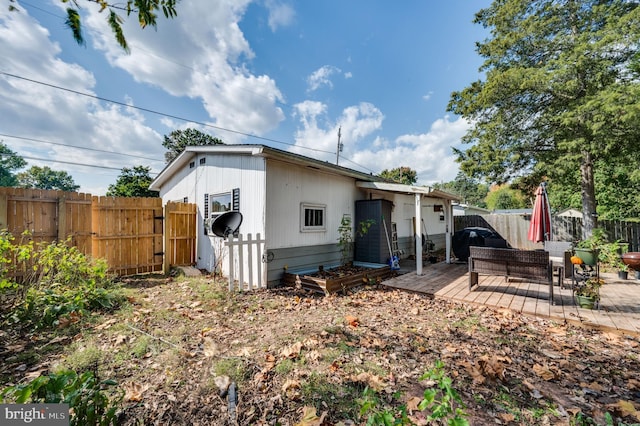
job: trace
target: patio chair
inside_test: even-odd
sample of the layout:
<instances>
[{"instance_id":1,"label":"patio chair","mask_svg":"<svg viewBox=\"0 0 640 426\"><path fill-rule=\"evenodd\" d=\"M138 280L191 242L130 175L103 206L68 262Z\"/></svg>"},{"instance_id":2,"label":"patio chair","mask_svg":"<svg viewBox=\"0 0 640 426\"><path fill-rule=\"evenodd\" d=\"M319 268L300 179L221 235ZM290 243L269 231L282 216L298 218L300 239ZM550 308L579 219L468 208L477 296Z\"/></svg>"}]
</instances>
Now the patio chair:
<instances>
[{"instance_id":1,"label":"patio chair","mask_svg":"<svg viewBox=\"0 0 640 426\"><path fill-rule=\"evenodd\" d=\"M570 260L572 252L573 246L572 242L560 241L544 241L544 250L548 252L550 260L553 262L554 269L558 274L558 283L561 288L566 288L564 283L565 279L572 277L572 270L573 268Z\"/></svg>"}]
</instances>

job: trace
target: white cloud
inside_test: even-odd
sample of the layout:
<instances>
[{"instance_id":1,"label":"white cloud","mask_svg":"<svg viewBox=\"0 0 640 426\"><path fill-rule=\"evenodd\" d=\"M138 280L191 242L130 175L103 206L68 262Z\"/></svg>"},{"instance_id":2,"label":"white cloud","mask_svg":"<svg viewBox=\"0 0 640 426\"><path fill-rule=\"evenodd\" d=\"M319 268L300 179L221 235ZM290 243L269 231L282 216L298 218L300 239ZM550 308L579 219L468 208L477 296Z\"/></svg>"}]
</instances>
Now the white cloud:
<instances>
[{"instance_id":1,"label":"white cloud","mask_svg":"<svg viewBox=\"0 0 640 426\"><path fill-rule=\"evenodd\" d=\"M53 86L71 89L78 92L94 95L95 78L92 73L77 65L67 63L60 59L60 46L50 41L48 31L31 18L25 10L10 12L0 7L0 55L3 59L3 70L18 77L0 76L0 121L3 133L16 137L1 137L6 144L20 155L51 160L45 161L27 159L29 165L48 166L55 170L63 170L72 175L83 191L91 191L97 195L106 192L106 184L84 184L104 173L108 173L108 180L113 183L119 172L82 166L88 164L119 168L140 164L148 165L157 168L163 164L148 160L62 146L73 145L153 158L162 159L161 136L144 123L144 117L136 110L121 106L105 105L93 98L62 90ZM32 138L43 142L27 141L18 138ZM35 82L43 82L52 86L47 86ZM88 179L79 179L85 174Z\"/></svg>"},{"instance_id":2,"label":"white cloud","mask_svg":"<svg viewBox=\"0 0 640 426\"><path fill-rule=\"evenodd\" d=\"M419 184L429 185L437 182L445 182L453 180L457 174L458 167L451 147L462 148L461 139L471 125L465 119L457 118L452 121L448 115L432 123L428 132L421 134L409 134L400 136L393 141L379 140L369 149L358 151L354 156L354 162L364 165L378 173L385 169L391 169L403 166L408 166L417 172Z\"/></svg>"},{"instance_id":3,"label":"white cloud","mask_svg":"<svg viewBox=\"0 0 640 426\"><path fill-rule=\"evenodd\" d=\"M426 101L429 101L431 98L433 94L433 91L429 91L427 94L423 95L422 99Z\"/></svg>"},{"instance_id":4,"label":"white cloud","mask_svg":"<svg viewBox=\"0 0 640 426\"><path fill-rule=\"evenodd\" d=\"M199 100L209 116L211 125L251 134L262 135L276 128L285 117L277 103L283 101L283 97L274 80L266 75L254 75L247 71L243 62L252 59L254 54L238 25L250 0L221 0L213 2L184 2L180 4L180 19L161 20L156 31L149 29L141 30L132 14L123 27L132 52L128 55L117 45L102 13L95 6L85 9L88 14L85 24L94 39L95 48L103 51L111 64L128 72L137 81L153 85L176 97L187 97ZM230 133L223 140L234 143L240 140L240 136Z\"/></svg>"},{"instance_id":5,"label":"white cloud","mask_svg":"<svg viewBox=\"0 0 640 426\"><path fill-rule=\"evenodd\" d=\"M342 72L339 68L329 65L325 65L313 72L307 79L308 87L308 91L314 91L318 89L323 86L328 86L326 87L333 88L333 84L331 80L331 75Z\"/></svg>"},{"instance_id":6,"label":"white cloud","mask_svg":"<svg viewBox=\"0 0 640 426\"><path fill-rule=\"evenodd\" d=\"M352 73L350 72L345 72L344 74L344 78L347 79L349 79L353 77Z\"/></svg>"},{"instance_id":7,"label":"white cloud","mask_svg":"<svg viewBox=\"0 0 640 426\"><path fill-rule=\"evenodd\" d=\"M274 0L268 0L265 4L269 12L268 23L271 30L275 32L278 28L290 25L293 21L295 16L295 12L291 6L283 3L279 3Z\"/></svg>"},{"instance_id":8,"label":"white cloud","mask_svg":"<svg viewBox=\"0 0 640 426\"><path fill-rule=\"evenodd\" d=\"M344 145L343 155L347 158L351 157L356 149L359 142L363 141L365 137L380 129L384 118L383 114L373 105L368 103L363 103L345 108L340 116L334 122L327 117L327 106L321 102L305 101L294 106L294 117L299 119L301 126L295 134L296 148L291 150L310 157L310 151L301 147L317 150L311 156L315 158L321 158L328 161L334 161L338 138L338 128L342 135L341 140Z\"/></svg>"}]
</instances>

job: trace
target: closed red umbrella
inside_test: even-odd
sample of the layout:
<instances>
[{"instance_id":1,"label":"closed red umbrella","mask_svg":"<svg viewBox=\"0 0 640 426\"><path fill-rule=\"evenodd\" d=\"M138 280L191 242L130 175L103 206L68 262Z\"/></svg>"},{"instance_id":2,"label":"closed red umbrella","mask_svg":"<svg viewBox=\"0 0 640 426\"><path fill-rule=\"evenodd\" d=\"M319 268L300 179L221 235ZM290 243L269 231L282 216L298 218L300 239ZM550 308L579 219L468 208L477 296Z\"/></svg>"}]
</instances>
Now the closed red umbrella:
<instances>
[{"instance_id":1,"label":"closed red umbrella","mask_svg":"<svg viewBox=\"0 0 640 426\"><path fill-rule=\"evenodd\" d=\"M551 240L552 236L551 215L546 189L546 184L542 183L536 190L536 197L530 223L528 234L528 240L535 242L542 242Z\"/></svg>"}]
</instances>

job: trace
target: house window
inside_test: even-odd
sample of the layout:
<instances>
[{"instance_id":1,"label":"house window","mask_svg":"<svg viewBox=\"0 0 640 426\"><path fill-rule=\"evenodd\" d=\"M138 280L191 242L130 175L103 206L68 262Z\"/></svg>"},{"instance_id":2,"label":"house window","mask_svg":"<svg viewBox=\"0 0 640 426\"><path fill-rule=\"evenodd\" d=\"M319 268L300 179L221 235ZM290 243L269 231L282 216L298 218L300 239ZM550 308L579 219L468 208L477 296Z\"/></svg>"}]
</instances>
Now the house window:
<instances>
[{"instance_id":1,"label":"house window","mask_svg":"<svg viewBox=\"0 0 640 426\"><path fill-rule=\"evenodd\" d=\"M184 197L183 199L183 203L188 203L188 197Z\"/></svg>"},{"instance_id":2,"label":"house window","mask_svg":"<svg viewBox=\"0 0 640 426\"><path fill-rule=\"evenodd\" d=\"M303 203L301 205L301 232L309 232L326 231L326 205Z\"/></svg>"},{"instance_id":3,"label":"house window","mask_svg":"<svg viewBox=\"0 0 640 426\"><path fill-rule=\"evenodd\" d=\"M209 212L212 217L216 217L223 213L227 212L232 211L232 195L231 191L226 193L216 194L211 194L209 197L209 205L210 207Z\"/></svg>"},{"instance_id":4,"label":"house window","mask_svg":"<svg viewBox=\"0 0 640 426\"><path fill-rule=\"evenodd\" d=\"M195 167L195 162L193 161L189 163L189 167L190 169Z\"/></svg>"},{"instance_id":5,"label":"house window","mask_svg":"<svg viewBox=\"0 0 640 426\"><path fill-rule=\"evenodd\" d=\"M201 158L199 159L199 163L200 165L204 165L206 162L206 157Z\"/></svg>"}]
</instances>

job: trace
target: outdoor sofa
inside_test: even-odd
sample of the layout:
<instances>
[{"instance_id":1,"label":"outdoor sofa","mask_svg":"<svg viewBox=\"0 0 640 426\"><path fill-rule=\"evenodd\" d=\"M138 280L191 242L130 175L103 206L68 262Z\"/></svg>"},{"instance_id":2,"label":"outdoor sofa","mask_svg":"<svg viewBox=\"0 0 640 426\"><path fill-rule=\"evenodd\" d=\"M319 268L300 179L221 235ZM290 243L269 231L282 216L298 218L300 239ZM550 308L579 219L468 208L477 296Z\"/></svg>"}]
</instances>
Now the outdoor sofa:
<instances>
[{"instance_id":1,"label":"outdoor sofa","mask_svg":"<svg viewBox=\"0 0 640 426\"><path fill-rule=\"evenodd\" d=\"M507 282L509 277L525 278L546 283L549 287L549 303L554 305L553 270L553 265L549 257L549 252L542 250L527 250L471 246L468 260L469 276L469 291L475 285L479 285L479 274L504 276Z\"/></svg>"}]
</instances>

